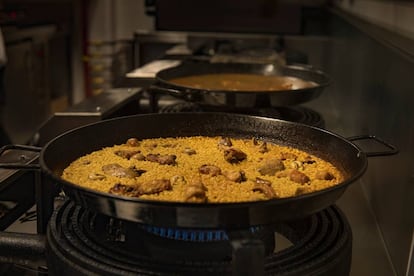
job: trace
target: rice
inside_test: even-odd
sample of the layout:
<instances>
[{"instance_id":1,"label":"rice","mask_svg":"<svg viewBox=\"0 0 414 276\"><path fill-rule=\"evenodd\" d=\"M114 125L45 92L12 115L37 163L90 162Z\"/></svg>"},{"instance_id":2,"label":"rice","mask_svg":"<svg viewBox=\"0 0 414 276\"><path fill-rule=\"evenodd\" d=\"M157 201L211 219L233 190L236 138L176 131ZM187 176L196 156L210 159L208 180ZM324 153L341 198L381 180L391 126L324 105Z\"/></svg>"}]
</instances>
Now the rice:
<instances>
[{"instance_id":1,"label":"rice","mask_svg":"<svg viewBox=\"0 0 414 276\"><path fill-rule=\"evenodd\" d=\"M161 179L168 181L171 185L170 189L148 192L139 194L139 198L155 200L181 202L188 201L190 185L202 185L205 199L200 202L218 203L254 201L290 197L325 189L340 183L344 180L343 174L334 166L330 163L306 152L293 148L256 140L230 138L231 146L221 145L222 137L214 137L194 136L192 137L160 138L144 139L133 145L126 143L107 147L81 157L73 162L63 171L62 178L77 185L103 192L112 192L115 184L139 188L145 183ZM131 168L135 171L143 172L140 176L132 177L119 177L104 171L102 167L109 164L117 164L125 168ZM279 159L285 168L274 173L263 174L260 169L271 159ZM239 162L230 162L225 160L223 152L228 148L237 149L245 154L246 158ZM172 155L176 156L175 163L170 165L149 161L150 154L159 156ZM200 168L204 165L213 166L219 168L221 173L216 175L200 173ZM307 176L309 180L304 183L293 181L290 176L293 170ZM146 160L140 160L123 156L115 153L122 152L138 152ZM258 188L258 181L264 181L275 193L271 196ZM239 181L230 180L226 175L230 172L243 172L243 179ZM320 179L321 172L329 172L329 179Z\"/></svg>"}]
</instances>

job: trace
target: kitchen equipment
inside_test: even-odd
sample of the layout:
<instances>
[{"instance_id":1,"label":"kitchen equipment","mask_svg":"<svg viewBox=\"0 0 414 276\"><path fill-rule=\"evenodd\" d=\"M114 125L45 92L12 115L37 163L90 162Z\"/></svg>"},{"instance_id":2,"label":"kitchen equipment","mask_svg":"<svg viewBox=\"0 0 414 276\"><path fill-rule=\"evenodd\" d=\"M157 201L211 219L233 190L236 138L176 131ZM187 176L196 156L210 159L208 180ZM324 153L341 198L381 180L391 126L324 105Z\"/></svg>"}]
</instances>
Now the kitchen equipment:
<instances>
[{"instance_id":1,"label":"kitchen equipment","mask_svg":"<svg viewBox=\"0 0 414 276\"><path fill-rule=\"evenodd\" d=\"M50 185L57 185L62 187L66 195L78 204L93 211L121 219L159 226L209 228L236 228L270 223L307 216L331 205L340 197L347 187L363 174L367 166L367 156L393 154L398 151L390 145L389 152L364 153L353 143L333 133L318 128L276 119L225 113L178 113L174 114L161 114L139 115L108 120L81 127L65 133L52 140L40 152L40 167L47 179L51 181ZM62 171L72 161L81 156L103 147L121 143L132 137L140 138L190 136L192 135L239 137L256 137L301 149L331 162L342 170L346 177L345 181L334 187L320 191L294 197L255 202L216 204L195 204L142 200L138 198L121 197L84 188L65 181L60 176Z\"/></svg>"},{"instance_id":2,"label":"kitchen equipment","mask_svg":"<svg viewBox=\"0 0 414 276\"><path fill-rule=\"evenodd\" d=\"M282 273L287 276L310 275L333 275L344 276L349 275L352 251L352 233L346 218L336 206L332 206L318 213L302 219L236 231L226 231L222 229L205 229L191 230L168 228L162 228L116 220L100 214L95 214L67 201L52 216L46 238L48 267L50 275L89 275L93 272L100 275L225 275L277 275ZM283 236L293 244L284 250L280 239L275 237ZM263 247L257 246L263 243Z\"/></svg>"},{"instance_id":3,"label":"kitchen equipment","mask_svg":"<svg viewBox=\"0 0 414 276\"><path fill-rule=\"evenodd\" d=\"M224 63L190 62L184 62L177 66L159 71L156 75L156 82L147 89L152 93L166 93L189 101L216 106L257 107L282 106L300 104L314 99L318 97L326 86L328 86L330 81L326 74L309 66L303 65L295 65L283 66L275 64ZM191 88L176 84L170 81L171 79L188 76L207 74L217 74L220 73L232 73L253 74L277 76L287 76L299 78L305 81L313 82L317 85L310 87L301 87L297 89L290 90L270 91L239 91L217 90L211 90L199 88Z\"/></svg>"}]
</instances>

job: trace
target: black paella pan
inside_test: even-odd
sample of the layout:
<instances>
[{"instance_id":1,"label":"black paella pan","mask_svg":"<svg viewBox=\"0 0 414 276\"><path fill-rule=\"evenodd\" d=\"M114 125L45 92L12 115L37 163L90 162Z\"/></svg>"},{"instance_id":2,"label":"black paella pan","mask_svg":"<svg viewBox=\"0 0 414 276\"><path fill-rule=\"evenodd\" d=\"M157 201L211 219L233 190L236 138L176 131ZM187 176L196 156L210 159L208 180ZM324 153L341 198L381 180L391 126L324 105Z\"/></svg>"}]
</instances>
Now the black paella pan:
<instances>
[{"instance_id":1,"label":"black paella pan","mask_svg":"<svg viewBox=\"0 0 414 276\"><path fill-rule=\"evenodd\" d=\"M276 119L235 114L221 113L177 113L173 114L152 114L131 116L102 121L72 130L57 137L41 149L39 158L41 172L52 184L61 187L70 199L88 209L118 218L153 225L173 227L206 228L233 228L264 224L290 219L303 217L323 209L334 203L343 193L348 185L356 181L364 172L367 166L367 154L362 151L352 142L333 133L318 128ZM135 137L140 139L162 137L195 136L193 135L249 138L254 137L304 150L333 163L345 174L346 180L338 185L321 191L289 198L275 199L264 201L236 203L212 203L200 204L145 200L99 192L78 186L62 179L61 174L64 168L79 157L107 146L124 143L128 138ZM391 145L391 151L375 154L380 155L397 153Z\"/></svg>"},{"instance_id":2,"label":"black paella pan","mask_svg":"<svg viewBox=\"0 0 414 276\"><path fill-rule=\"evenodd\" d=\"M280 106L294 105L310 101L318 97L330 82L329 78L325 73L310 66L302 65L291 65L285 66L274 64L223 63L191 62L184 62L177 66L159 71L156 75L156 82L147 90L152 93L166 93L190 101L212 106L228 106L246 108L257 107ZM171 81L176 78L209 74L219 74L222 73L250 74L271 76L292 77L298 78L297 82L292 81L293 89L285 90L272 90L268 91L252 90L243 91L221 90L217 90L189 87L177 84ZM303 82L313 82L312 86L304 86Z\"/></svg>"}]
</instances>

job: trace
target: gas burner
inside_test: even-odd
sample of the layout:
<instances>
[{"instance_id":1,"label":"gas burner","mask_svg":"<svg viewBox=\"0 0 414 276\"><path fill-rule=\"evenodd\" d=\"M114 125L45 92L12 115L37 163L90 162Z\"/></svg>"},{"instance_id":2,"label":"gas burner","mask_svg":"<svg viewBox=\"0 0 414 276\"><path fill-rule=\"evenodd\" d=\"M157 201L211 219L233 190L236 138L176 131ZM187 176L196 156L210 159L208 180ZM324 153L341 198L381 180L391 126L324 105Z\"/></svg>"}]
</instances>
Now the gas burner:
<instances>
[{"instance_id":1,"label":"gas burner","mask_svg":"<svg viewBox=\"0 0 414 276\"><path fill-rule=\"evenodd\" d=\"M144 225L143 228L144 229L151 233L165 238L177 240L196 242L205 242L222 241L229 240L227 233L223 230L216 230L194 229L170 228L160 227L149 225ZM262 228L258 226L247 229L252 234L258 233Z\"/></svg>"},{"instance_id":2,"label":"gas burner","mask_svg":"<svg viewBox=\"0 0 414 276\"><path fill-rule=\"evenodd\" d=\"M309 125L321 128L325 128L325 122L321 115L317 112L309 108L300 106L280 107L254 108L255 109L243 108L219 107L206 106L188 102L181 102L164 106L160 108L159 113L195 112L225 112L236 113L260 116L273 118L285 120Z\"/></svg>"},{"instance_id":3,"label":"gas burner","mask_svg":"<svg viewBox=\"0 0 414 276\"><path fill-rule=\"evenodd\" d=\"M190 237L194 229L174 229L154 230L152 226L138 224L119 220L85 210L68 200L55 212L51 219L47 236L47 255L49 272L53 275L124 275L128 274L151 275L228 275L237 270L232 259L235 254L236 246L248 246L248 242L260 241L264 244L271 244L264 254L264 273L269 274L298 275L349 275L352 246L352 234L347 220L338 208L333 206L304 219L285 222L279 224L256 227L246 230L251 233L250 238L240 234L247 231L239 229L235 230L215 229L211 233L226 232L227 238L221 235L220 240L206 241L197 241L174 239L174 231L186 232ZM293 244L281 251L274 242L275 234L283 236ZM167 237L159 234L168 231L173 233ZM197 254L201 259L193 258Z\"/></svg>"}]
</instances>

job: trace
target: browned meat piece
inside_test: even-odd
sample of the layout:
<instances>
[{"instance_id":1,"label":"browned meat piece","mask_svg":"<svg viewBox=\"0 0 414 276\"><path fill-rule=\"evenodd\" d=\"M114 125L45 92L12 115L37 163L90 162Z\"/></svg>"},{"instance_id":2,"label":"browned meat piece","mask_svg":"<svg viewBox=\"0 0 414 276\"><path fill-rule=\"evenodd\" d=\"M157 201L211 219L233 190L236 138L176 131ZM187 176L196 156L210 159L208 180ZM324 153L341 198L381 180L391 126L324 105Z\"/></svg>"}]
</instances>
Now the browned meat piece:
<instances>
[{"instance_id":1,"label":"browned meat piece","mask_svg":"<svg viewBox=\"0 0 414 276\"><path fill-rule=\"evenodd\" d=\"M136 138L131 138L127 140L126 143L127 146L136 147L138 147L140 145L140 141Z\"/></svg>"},{"instance_id":2,"label":"browned meat piece","mask_svg":"<svg viewBox=\"0 0 414 276\"><path fill-rule=\"evenodd\" d=\"M130 157L130 159L134 159L140 161L145 161L146 159L144 155L141 153L139 152L135 154Z\"/></svg>"},{"instance_id":3,"label":"browned meat piece","mask_svg":"<svg viewBox=\"0 0 414 276\"><path fill-rule=\"evenodd\" d=\"M175 165L176 163L176 156L174 155L160 155L158 159L158 163L162 165Z\"/></svg>"},{"instance_id":4,"label":"browned meat piece","mask_svg":"<svg viewBox=\"0 0 414 276\"><path fill-rule=\"evenodd\" d=\"M264 194L267 198L271 199L272 198L278 198L278 197L272 186L266 183L265 185L261 180L257 181L256 179L256 182L253 188L253 191L258 191Z\"/></svg>"},{"instance_id":5,"label":"browned meat piece","mask_svg":"<svg viewBox=\"0 0 414 276\"><path fill-rule=\"evenodd\" d=\"M167 155L153 154L149 154L146 156L146 160L152 162L156 162L162 165L175 165L176 163L176 156L174 155Z\"/></svg>"},{"instance_id":6,"label":"browned meat piece","mask_svg":"<svg viewBox=\"0 0 414 276\"><path fill-rule=\"evenodd\" d=\"M246 159L247 157L246 153L238 149L234 148L224 149L224 158L227 162L232 163L238 163Z\"/></svg>"},{"instance_id":7,"label":"browned meat piece","mask_svg":"<svg viewBox=\"0 0 414 276\"><path fill-rule=\"evenodd\" d=\"M265 153L269 151L267 147L267 144L264 140L261 144L260 142L257 138L253 137L255 138L252 138L253 145L258 146L259 146L259 152L261 153Z\"/></svg>"},{"instance_id":8,"label":"browned meat piece","mask_svg":"<svg viewBox=\"0 0 414 276\"><path fill-rule=\"evenodd\" d=\"M295 194L296 196L304 194L309 193L312 191L310 187L306 185L305 185L298 187L296 190Z\"/></svg>"},{"instance_id":9,"label":"browned meat piece","mask_svg":"<svg viewBox=\"0 0 414 276\"><path fill-rule=\"evenodd\" d=\"M136 185L127 185L118 183L113 186L109 191L109 193L119 195L134 197L138 197L144 194L152 194L161 192L167 190L171 190L172 187L169 180L163 179L156 179L145 183L141 183Z\"/></svg>"},{"instance_id":10,"label":"browned meat piece","mask_svg":"<svg viewBox=\"0 0 414 276\"><path fill-rule=\"evenodd\" d=\"M106 176L102 174L94 173L90 173L88 176L89 179L92 180L102 180L106 178Z\"/></svg>"},{"instance_id":11,"label":"browned meat piece","mask_svg":"<svg viewBox=\"0 0 414 276\"><path fill-rule=\"evenodd\" d=\"M135 155L140 153L140 151L121 150L116 150L118 151L113 152L117 155L121 157L129 160L131 157Z\"/></svg>"},{"instance_id":12,"label":"browned meat piece","mask_svg":"<svg viewBox=\"0 0 414 276\"><path fill-rule=\"evenodd\" d=\"M317 161L313 160L311 156L307 156L303 161L303 163L310 164L312 164L316 162Z\"/></svg>"},{"instance_id":13,"label":"browned meat piece","mask_svg":"<svg viewBox=\"0 0 414 276\"><path fill-rule=\"evenodd\" d=\"M117 195L127 196L134 197L138 197L142 194L139 191L137 186L127 185L126 185L118 183L111 188L110 187L109 193Z\"/></svg>"},{"instance_id":14,"label":"browned meat piece","mask_svg":"<svg viewBox=\"0 0 414 276\"><path fill-rule=\"evenodd\" d=\"M225 149L232 146L232 143L230 138L226 137L222 137L219 141L218 144L218 148L221 149Z\"/></svg>"},{"instance_id":15,"label":"browned meat piece","mask_svg":"<svg viewBox=\"0 0 414 276\"><path fill-rule=\"evenodd\" d=\"M146 156L146 160L152 162L158 162L158 157L161 155L157 154L149 154Z\"/></svg>"},{"instance_id":16,"label":"browned meat piece","mask_svg":"<svg viewBox=\"0 0 414 276\"><path fill-rule=\"evenodd\" d=\"M201 166L198 171L202 174L207 174L212 176L216 176L221 174L221 169L219 167L212 165L208 165L206 164Z\"/></svg>"},{"instance_id":17,"label":"browned meat piece","mask_svg":"<svg viewBox=\"0 0 414 276\"><path fill-rule=\"evenodd\" d=\"M288 170L284 170L279 172L278 172L275 174L277 178L282 178L287 177L289 176L289 172Z\"/></svg>"},{"instance_id":18,"label":"browned meat piece","mask_svg":"<svg viewBox=\"0 0 414 276\"><path fill-rule=\"evenodd\" d=\"M188 147L187 147L182 151L185 153L189 155L197 154L196 153L196 151L195 150Z\"/></svg>"},{"instance_id":19,"label":"browned meat piece","mask_svg":"<svg viewBox=\"0 0 414 276\"><path fill-rule=\"evenodd\" d=\"M207 197L206 193L207 189L200 180L196 180L198 181L193 181L191 184L186 187L186 192L185 190L186 196L185 201L188 202L199 203L203 203L207 202Z\"/></svg>"},{"instance_id":20,"label":"browned meat piece","mask_svg":"<svg viewBox=\"0 0 414 276\"><path fill-rule=\"evenodd\" d=\"M285 167L283 163L280 159L275 158L271 158L264 161L258 169L259 173L262 175L275 175L275 173L281 171L285 169Z\"/></svg>"},{"instance_id":21,"label":"browned meat piece","mask_svg":"<svg viewBox=\"0 0 414 276\"><path fill-rule=\"evenodd\" d=\"M297 183L304 184L310 181L309 177L303 173L295 169L291 171L289 175L290 180L291 180Z\"/></svg>"},{"instance_id":22,"label":"browned meat piece","mask_svg":"<svg viewBox=\"0 0 414 276\"><path fill-rule=\"evenodd\" d=\"M163 179L155 179L153 180L148 182L140 183L138 185L138 189L141 194L152 194L161 192L167 190L171 190L172 188L170 181L171 180Z\"/></svg>"},{"instance_id":23,"label":"browned meat piece","mask_svg":"<svg viewBox=\"0 0 414 276\"><path fill-rule=\"evenodd\" d=\"M140 175L136 170L129 168L125 168L118 164L114 163L115 164L109 164L105 165L102 167L102 171L106 174L118 177L134 178L139 176Z\"/></svg>"},{"instance_id":24,"label":"browned meat piece","mask_svg":"<svg viewBox=\"0 0 414 276\"><path fill-rule=\"evenodd\" d=\"M315 176L316 179L323 180L331 180L335 179L335 176L329 172L327 171L318 171Z\"/></svg>"},{"instance_id":25,"label":"browned meat piece","mask_svg":"<svg viewBox=\"0 0 414 276\"><path fill-rule=\"evenodd\" d=\"M143 175L142 174L146 172L146 170L136 168L135 166L128 168L132 170L139 176Z\"/></svg>"},{"instance_id":26,"label":"browned meat piece","mask_svg":"<svg viewBox=\"0 0 414 276\"><path fill-rule=\"evenodd\" d=\"M290 159L295 160L297 159L297 156L295 154L288 152L281 152L281 159L284 160Z\"/></svg>"},{"instance_id":27,"label":"browned meat piece","mask_svg":"<svg viewBox=\"0 0 414 276\"><path fill-rule=\"evenodd\" d=\"M236 170L232 171L224 171L223 174L227 179L231 181L240 183L247 180L245 174L245 172L241 170Z\"/></svg>"},{"instance_id":28,"label":"browned meat piece","mask_svg":"<svg viewBox=\"0 0 414 276\"><path fill-rule=\"evenodd\" d=\"M145 145L145 147L151 150L155 149L155 148L159 145L155 143L151 143L153 144Z\"/></svg>"}]
</instances>

